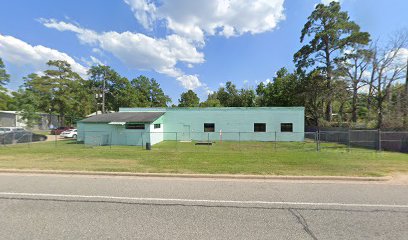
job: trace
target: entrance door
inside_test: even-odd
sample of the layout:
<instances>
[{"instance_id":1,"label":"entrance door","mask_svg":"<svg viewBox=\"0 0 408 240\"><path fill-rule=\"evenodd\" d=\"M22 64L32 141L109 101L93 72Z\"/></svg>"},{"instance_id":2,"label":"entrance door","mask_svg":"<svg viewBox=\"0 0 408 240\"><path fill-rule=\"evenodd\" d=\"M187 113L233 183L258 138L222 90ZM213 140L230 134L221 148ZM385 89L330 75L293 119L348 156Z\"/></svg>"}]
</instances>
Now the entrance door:
<instances>
[{"instance_id":1,"label":"entrance door","mask_svg":"<svg viewBox=\"0 0 408 240\"><path fill-rule=\"evenodd\" d=\"M127 145L128 140L127 139L127 135L125 131L125 127L121 125L115 125L113 133L113 138L114 136L115 140L114 142L118 145Z\"/></svg>"},{"instance_id":2,"label":"entrance door","mask_svg":"<svg viewBox=\"0 0 408 240\"><path fill-rule=\"evenodd\" d=\"M181 140L182 141L191 141L190 130L190 125L183 125L183 131L181 135L182 135Z\"/></svg>"}]
</instances>

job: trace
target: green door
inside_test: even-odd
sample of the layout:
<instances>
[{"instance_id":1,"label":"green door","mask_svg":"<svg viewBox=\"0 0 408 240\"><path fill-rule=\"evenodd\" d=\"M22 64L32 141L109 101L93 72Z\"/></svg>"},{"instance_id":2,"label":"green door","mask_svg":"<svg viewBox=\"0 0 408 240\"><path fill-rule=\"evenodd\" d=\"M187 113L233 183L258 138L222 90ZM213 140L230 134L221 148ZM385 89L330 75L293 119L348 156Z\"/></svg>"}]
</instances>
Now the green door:
<instances>
[{"instance_id":1,"label":"green door","mask_svg":"<svg viewBox=\"0 0 408 240\"><path fill-rule=\"evenodd\" d=\"M183 131L181 135L182 135L181 140L182 141L191 141L190 129L190 125L183 125Z\"/></svg>"}]
</instances>

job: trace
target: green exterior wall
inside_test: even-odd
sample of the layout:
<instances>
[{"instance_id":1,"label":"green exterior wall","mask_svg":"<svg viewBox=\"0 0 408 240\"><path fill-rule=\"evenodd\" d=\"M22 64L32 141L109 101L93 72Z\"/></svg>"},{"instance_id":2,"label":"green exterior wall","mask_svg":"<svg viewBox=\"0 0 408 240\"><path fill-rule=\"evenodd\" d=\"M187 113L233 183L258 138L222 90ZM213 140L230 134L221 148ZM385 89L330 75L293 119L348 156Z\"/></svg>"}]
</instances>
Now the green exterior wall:
<instances>
[{"instance_id":1,"label":"green exterior wall","mask_svg":"<svg viewBox=\"0 0 408 240\"><path fill-rule=\"evenodd\" d=\"M111 125L107 123L85 123L77 122L78 136L78 141L84 141L85 144L90 145L102 146L105 145L120 145L139 146L143 145L147 142L150 142L150 124L145 124L145 129L141 130L131 129L125 129L125 125Z\"/></svg>"},{"instance_id":2,"label":"green exterior wall","mask_svg":"<svg viewBox=\"0 0 408 240\"><path fill-rule=\"evenodd\" d=\"M153 145L164 140L193 141L275 141L304 141L304 107L272 107L270 108L121 108L119 112L165 112L165 114L151 123L145 123L145 129L141 130L125 129L125 125L111 125L107 123L92 123L78 122L78 140L91 145L131 145L140 146L148 142ZM266 123L266 132L254 132L254 123ZM281 132L281 123L293 123L293 132ZM204 123L215 123L215 132L204 132ZM160 128L154 128L154 124L160 124Z\"/></svg>"},{"instance_id":3,"label":"green exterior wall","mask_svg":"<svg viewBox=\"0 0 408 240\"><path fill-rule=\"evenodd\" d=\"M141 112L156 111L167 112L160 118L163 118L163 122L164 140L190 140L205 141L210 140L215 141L219 140L242 141L277 141L304 141L304 107L269 107L267 108L169 108L165 109L161 108L121 108L119 112ZM266 123L266 133L254 132L254 123ZM293 133L281 132L281 123L293 123ZM211 133L204 133L204 123L215 123L215 132ZM220 131L222 131L222 135L220 137Z\"/></svg>"}]
</instances>

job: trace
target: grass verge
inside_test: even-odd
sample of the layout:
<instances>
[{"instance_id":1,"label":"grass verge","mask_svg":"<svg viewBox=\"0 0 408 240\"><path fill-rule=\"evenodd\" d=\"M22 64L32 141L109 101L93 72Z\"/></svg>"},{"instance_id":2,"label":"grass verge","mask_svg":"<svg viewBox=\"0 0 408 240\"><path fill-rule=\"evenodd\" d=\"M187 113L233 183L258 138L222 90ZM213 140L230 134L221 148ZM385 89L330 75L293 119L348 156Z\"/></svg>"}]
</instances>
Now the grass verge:
<instances>
[{"instance_id":1,"label":"grass verge","mask_svg":"<svg viewBox=\"0 0 408 240\"><path fill-rule=\"evenodd\" d=\"M126 172L173 173L237 174L283 175L310 176L385 176L397 172L408 172L408 155L403 153L385 152L380 152L364 149L352 149L349 153L344 146L330 143L322 145L322 151L316 153L314 144L306 143L240 142L230 142L216 143L212 146L196 146L192 143L183 143L172 141L167 141L154 145L151 151L144 150L139 146L107 146L91 147L80 144L76 144L72 141L63 141L59 142L48 142L29 144L22 144L0 147L0 169L31 169L54 170L93 171Z\"/></svg>"}]
</instances>

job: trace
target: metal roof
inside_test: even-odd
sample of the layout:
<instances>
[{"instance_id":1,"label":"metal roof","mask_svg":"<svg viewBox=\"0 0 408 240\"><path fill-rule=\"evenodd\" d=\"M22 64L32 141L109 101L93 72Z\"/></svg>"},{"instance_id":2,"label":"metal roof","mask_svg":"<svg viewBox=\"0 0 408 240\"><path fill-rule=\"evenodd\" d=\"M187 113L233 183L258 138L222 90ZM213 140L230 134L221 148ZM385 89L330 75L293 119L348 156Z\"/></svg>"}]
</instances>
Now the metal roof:
<instances>
[{"instance_id":1,"label":"metal roof","mask_svg":"<svg viewBox=\"0 0 408 240\"><path fill-rule=\"evenodd\" d=\"M163 115L165 113L163 112L114 112L116 113L111 113L95 115L91 117L82 120L79 122L87 122L92 123L90 122L99 123L120 122L131 122L148 123L153 122Z\"/></svg>"},{"instance_id":2,"label":"metal roof","mask_svg":"<svg viewBox=\"0 0 408 240\"><path fill-rule=\"evenodd\" d=\"M119 112L154 112L187 111L198 111L202 112L213 111L215 112L220 111L247 111L245 112L252 111L304 111L305 107L207 107L203 108L199 107L180 107L160 108L156 108L152 107L154 108L119 108Z\"/></svg>"}]
</instances>

